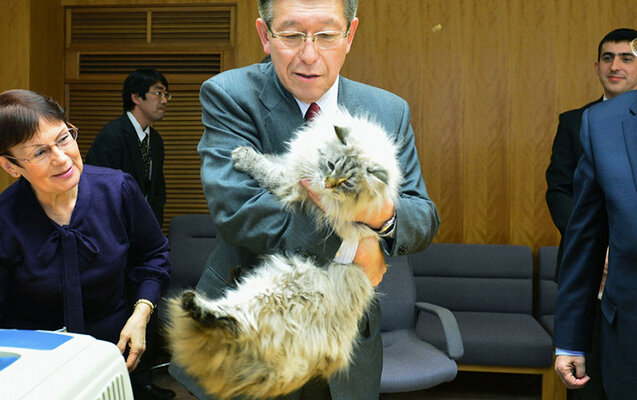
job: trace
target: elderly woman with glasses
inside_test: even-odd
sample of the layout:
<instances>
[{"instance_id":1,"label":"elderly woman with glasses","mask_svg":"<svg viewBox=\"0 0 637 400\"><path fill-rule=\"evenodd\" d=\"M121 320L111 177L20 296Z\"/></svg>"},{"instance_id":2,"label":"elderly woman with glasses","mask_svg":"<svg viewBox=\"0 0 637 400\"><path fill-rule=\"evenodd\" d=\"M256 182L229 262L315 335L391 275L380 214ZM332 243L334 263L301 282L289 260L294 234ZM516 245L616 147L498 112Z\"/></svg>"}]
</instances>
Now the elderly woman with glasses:
<instances>
[{"instance_id":1,"label":"elderly woman with glasses","mask_svg":"<svg viewBox=\"0 0 637 400\"><path fill-rule=\"evenodd\" d=\"M10 90L0 94L0 164L7 173L19 179L0 194L0 324L0 328L59 330L86 334L115 343L123 354L127 353L126 363L130 371L134 369L145 349L146 327L163 288L169 280L168 244L150 208L133 179L122 171L83 165L76 139L79 130L65 120L64 111L54 100L27 90Z\"/></svg>"}]
</instances>

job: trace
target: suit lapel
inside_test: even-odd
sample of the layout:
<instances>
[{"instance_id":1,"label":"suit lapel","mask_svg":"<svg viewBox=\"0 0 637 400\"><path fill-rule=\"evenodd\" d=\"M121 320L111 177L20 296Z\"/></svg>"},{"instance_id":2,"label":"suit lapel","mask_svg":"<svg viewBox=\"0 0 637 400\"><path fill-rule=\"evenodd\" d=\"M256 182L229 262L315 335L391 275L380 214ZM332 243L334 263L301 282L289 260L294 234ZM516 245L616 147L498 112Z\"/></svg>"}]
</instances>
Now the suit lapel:
<instances>
[{"instance_id":1,"label":"suit lapel","mask_svg":"<svg viewBox=\"0 0 637 400\"><path fill-rule=\"evenodd\" d=\"M269 64L269 71L266 72L267 78L260 95L260 99L264 107L269 111L264 118L264 128L268 135L263 139L265 148L260 151L268 152L272 151L279 152L285 151L284 143L289 141L293 133L304 123L304 119L294 98L280 82L271 64ZM359 98L348 89L351 84L349 80L339 76L338 105L346 108L352 113L356 113L363 106Z\"/></svg>"},{"instance_id":2,"label":"suit lapel","mask_svg":"<svg viewBox=\"0 0 637 400\"><path fill-rule=\"evenodd\" d=\"M637 101L629 109L629 115L622 120L622 129L629 161L635 186L637 189Z\"/></svg>"},{"instance_id":3,"label":"suit lapel","mask_svg":"<svg viewBox=\"0 0 637 400\"><path fill-rule=\"evenodd\" d=\"M343 107L348 110L352 115L365 110L360 110L362 106L360 100L353 92L350 88L351 84L351 81L340 76L339 75L338 102L339 106Z\"/></svg>"},{"instance_id":4,"label":"suit lapel","mask_svg":"<svg viewBox=\"0 0 637 400\"><path fill-rule=\"evenodd\" d=\"M264 117L264 127L266 134L262 138L264 148L259 150L267 153L272 152L279 153L285 151L285 142L289 141L295 131L304 123L304 119L294 98L283 86L276 75L274 69L270 64L269 69L266 73L267 78L259 98L264 107L268 110Z\"/></svg>"}]
</instances>

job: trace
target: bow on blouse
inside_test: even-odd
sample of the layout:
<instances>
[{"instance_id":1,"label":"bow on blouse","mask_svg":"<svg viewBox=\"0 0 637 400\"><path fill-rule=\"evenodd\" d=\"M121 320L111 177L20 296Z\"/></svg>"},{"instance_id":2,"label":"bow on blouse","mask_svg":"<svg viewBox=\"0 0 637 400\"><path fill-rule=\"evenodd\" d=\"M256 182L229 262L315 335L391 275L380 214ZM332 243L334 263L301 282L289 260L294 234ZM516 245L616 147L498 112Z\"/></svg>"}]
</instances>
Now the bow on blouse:
<instances>
[{"instance_id":1,"label":"bow on blouse","mask_svg":"<svg viewBox=\"0 0 637 400\"><path fill-rule=\"evenodd\" d=\"M83 304L78 260L80 252L85 252L94 255L99 254L99 248L93 240L82 233L68 226L56 226L56 228L45 242L38 253L38 257L45 262L50 262L57 253L58 247L62 246L62 272L64 308L64 317L67 330L71 332L84 333L84 327Z\"/></svg>"}]
</instances>

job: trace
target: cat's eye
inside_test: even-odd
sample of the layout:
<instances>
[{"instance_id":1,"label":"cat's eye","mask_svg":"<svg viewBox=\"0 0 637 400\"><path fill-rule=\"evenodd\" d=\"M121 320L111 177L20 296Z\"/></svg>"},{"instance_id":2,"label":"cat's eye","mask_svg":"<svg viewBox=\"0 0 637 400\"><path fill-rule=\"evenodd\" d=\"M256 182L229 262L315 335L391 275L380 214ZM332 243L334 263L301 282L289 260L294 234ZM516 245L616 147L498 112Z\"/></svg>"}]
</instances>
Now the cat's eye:
<instances>
[{"instance_id":1,"label":"cat's eye","mask_svg":"<svg viewBox=\"0 0 637 400\"><path fill-rule=\"evenodd\" d=\"M332 162L328 161L327 164L328 168L333 171L335 168L334 164Z\"/></svg>"},{"instance_id":2,"label":"cat's eye","mask_svg":"<svg viewBox=\"0 0 637 400\"><path fill-rule=\"evenodd\" d=\"M353 183L352 185L349 181L345 180L341 182L346 186L346 187L351 188L353 187Z\"/></svg>"}]
</instances>

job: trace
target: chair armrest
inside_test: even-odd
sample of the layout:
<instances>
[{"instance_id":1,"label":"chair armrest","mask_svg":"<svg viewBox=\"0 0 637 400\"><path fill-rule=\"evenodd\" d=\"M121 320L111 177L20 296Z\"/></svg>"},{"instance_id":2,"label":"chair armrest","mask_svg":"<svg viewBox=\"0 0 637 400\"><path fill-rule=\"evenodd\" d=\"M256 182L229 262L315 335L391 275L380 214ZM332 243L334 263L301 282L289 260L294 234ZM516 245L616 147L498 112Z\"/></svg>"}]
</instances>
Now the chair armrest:
<instances>
[{"instance_id":1,"label":"chair armrest","mask_svg":"<svg viewBox=\"0 0 637 400\"><path fill-rule=\"evenodd\" d=\"M443 307L424 302L416 302L416 307L419 312L423 311L437 316L441 322L447 346L447 352L450 357L455 360L460 358L464 353L463 343L457 322L451 311Z\"/></svg>"}]
</instances>

